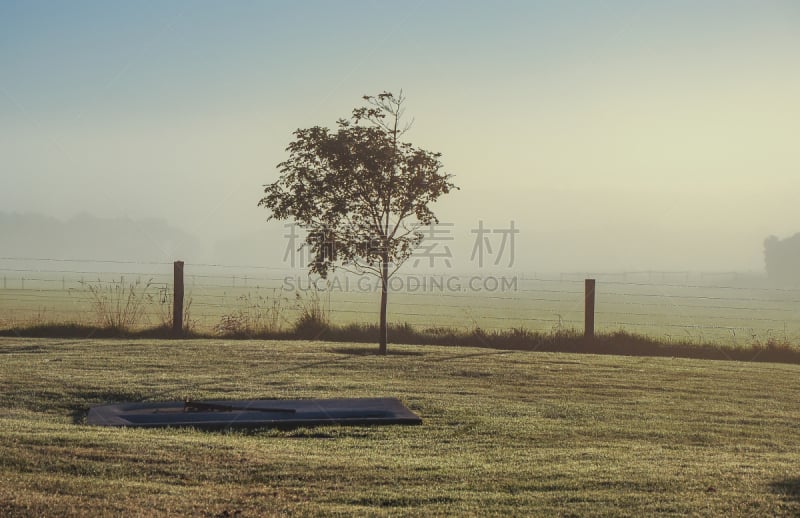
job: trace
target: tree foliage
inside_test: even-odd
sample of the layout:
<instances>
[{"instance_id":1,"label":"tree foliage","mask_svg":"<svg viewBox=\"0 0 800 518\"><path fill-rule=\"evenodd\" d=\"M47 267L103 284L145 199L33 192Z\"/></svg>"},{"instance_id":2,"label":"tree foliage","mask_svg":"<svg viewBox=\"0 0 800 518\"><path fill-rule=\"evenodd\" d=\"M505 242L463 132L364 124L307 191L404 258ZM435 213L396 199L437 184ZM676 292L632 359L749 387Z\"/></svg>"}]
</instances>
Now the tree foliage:
<instances>
[{"instance_id":1,"label":"tree foliage","mask_svg":"<svg viewBox=\"0 0 800 518\"><path fill-rule=\"evenodd\" d=\"M288 145L289 159L279 164L280 178L275 182L265 186L265 195L258 204L271 210L271 219L293 219L308 232L306 242L312 252L311 271L325 277L329 271L338 266L361 273L370 272L382 278L384 263L390 265L389 277L410 256L423 238L420 227L439 222L429 205L454 188L449 174L443 173L439 154L421 149L400 139L410 126L401 126L404 97L385 92L375 96L363 96L368 105L355 109L350 119L339 119L335 131L319 126L294 131L294 141Z\"/></svg>"}]
</instances>

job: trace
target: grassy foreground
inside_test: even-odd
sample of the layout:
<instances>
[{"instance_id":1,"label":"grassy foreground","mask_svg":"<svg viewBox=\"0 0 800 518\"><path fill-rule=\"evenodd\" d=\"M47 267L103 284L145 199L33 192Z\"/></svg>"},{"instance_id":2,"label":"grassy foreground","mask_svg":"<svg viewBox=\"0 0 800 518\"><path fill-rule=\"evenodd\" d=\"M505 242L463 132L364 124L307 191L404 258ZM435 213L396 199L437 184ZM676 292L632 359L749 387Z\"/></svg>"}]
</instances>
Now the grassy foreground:
<instances>
[{"instance_id":1,"label":"grassy foreground","mask_svg":"<svg viewBox=\"0 0 800 518\"><path fill-rule=\"evenodd\" d=\"M201 516L454 514L458 515L800 515L800 366L790 365L419 346L391 346L388 358L370 354L375 346L336 343L200 340L72 340L0 338L0 516L196 515ZM196 398L353 397L398 396L425 420L421 427L328 427L287 431L221 432L107 429L83 425L88 407L110 401Z\"/></svg>"}]
</instances>

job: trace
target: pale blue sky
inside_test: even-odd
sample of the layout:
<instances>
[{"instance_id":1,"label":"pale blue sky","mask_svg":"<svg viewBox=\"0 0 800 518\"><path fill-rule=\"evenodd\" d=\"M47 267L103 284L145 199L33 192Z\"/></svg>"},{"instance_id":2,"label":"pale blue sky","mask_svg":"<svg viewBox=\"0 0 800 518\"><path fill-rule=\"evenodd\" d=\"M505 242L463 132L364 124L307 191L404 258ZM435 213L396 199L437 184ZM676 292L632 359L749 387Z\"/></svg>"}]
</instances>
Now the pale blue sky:
<instances>
[{"instance_id":1,"label":"pale blue sky","mask_svg":"<svg viewBox=\"0 0 800 518\"><path fill-rule=\"evenodd\" d=\"M103 216L159 217L213 242L222 237L263 231L265 212L255 207L262 184L273 180L295 127L332 124L358 104L361 94L404 88L415 123L408 140L438 152L463 189L439 205L440 218L456 223L466 238L479 217L497 227L513 219L521 230L518 267L528 271L590 269L760 269L762 239L769 234L787 235L800 230L800 145L800 3L795 1L411 2L405 5L385 2L21 2L0 0L0 211L42 212L62 218L84 211Z\"/></svg>"}]
</instances>

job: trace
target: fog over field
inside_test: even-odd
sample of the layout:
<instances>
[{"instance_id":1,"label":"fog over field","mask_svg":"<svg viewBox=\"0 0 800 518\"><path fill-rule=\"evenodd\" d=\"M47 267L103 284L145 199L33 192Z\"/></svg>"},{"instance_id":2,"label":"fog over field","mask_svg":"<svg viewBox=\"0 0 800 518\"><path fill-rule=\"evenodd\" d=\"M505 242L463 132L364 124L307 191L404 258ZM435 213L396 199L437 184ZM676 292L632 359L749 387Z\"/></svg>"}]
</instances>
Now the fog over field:
<instances>
[{"instance_id":1,"label":"fog over field","mask_svg":"<svg viewBox=\"0 0 800 518\"><path fill-rule=\"evenodd\" d=\"M0 255L174 261L275 265L285 263L290 230L281 222L264 222L269 212L256 206L265 184L275 181L294 129L319 125L331 127L360 103L360 95L403 90L414 126L404 138L423 148L442 153L442 163L460 188L433 206L441 219L439 250L450 247L450 267L437 255L435 269L478 270L475 244L482 224L494 254L485 258L488 266L525 271L764 271L763 242L770 234L785 238L800 230L800 149L796 144L800 128L800 8L795 0L763 1L553 3L549 2L418 2L403 6L374 2L224 3L177 1L141 5L82 1L63 4L0 2L0 205ZM513 223L514 250L497 259L502 239ZM52 237L41 226L57 229Z\"/></svg>"}]
</instances>

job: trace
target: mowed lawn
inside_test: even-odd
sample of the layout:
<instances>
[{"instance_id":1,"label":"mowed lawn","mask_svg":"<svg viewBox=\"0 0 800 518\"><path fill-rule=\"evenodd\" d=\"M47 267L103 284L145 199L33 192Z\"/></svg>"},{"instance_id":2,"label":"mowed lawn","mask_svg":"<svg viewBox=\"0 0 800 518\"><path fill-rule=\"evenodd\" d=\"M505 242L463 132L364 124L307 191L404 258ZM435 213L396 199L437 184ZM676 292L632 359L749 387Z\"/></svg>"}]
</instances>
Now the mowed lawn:
<instances>
[{"instance_id":1,"label":"mowed lawn","mask_svg":"<svg viewBox=\"0 0 800 518\"><path fill-rule=\"evenodd\" d=\"M0 516L190 515L195 516L346 515L709 515L800 515L800 366L790 365L501 351L451 347L391 346L389 357L372 356L373 346L337 343L199 340L167 341L0 339ZM88 407L105 402L184 399L365 397L397 396L424 419L422 426L326 427L312 429L210 432L187 429L134 430L94 427L84 424Z\"/></svg>"}]
</instances>

